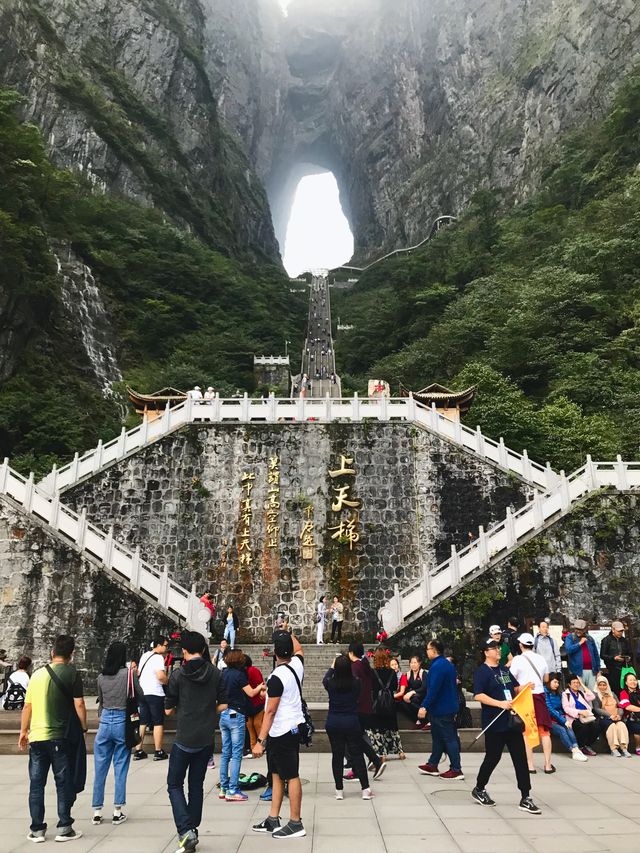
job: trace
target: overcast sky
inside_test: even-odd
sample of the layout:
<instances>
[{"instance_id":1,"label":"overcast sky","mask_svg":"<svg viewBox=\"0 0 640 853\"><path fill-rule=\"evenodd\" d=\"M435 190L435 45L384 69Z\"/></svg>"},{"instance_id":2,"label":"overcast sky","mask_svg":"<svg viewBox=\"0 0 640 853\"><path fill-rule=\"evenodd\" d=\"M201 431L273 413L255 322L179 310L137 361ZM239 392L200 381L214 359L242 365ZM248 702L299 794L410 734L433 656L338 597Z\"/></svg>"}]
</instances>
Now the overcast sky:
<instances>
[{"instance_id":1,"label":"overcast sky","mask_svg":"<svg viewBox=\"0 0 640 853\"><path fill-rule=\"evenodd\" d=\"M279 0L279 2L285 13L286 13L286 9L292 0Z\"/></svg>"},{"instance_id":2,"label":"overcast sky","mask_svg":"<svg viewBox=\"0 0 640 853\"><path fill-rule=\"evenodd\" d=\"M341 265L350 259L353 253L353 239L348 223L340 205L338 188L334 173L327 172L302 178L296 191L286 237L283 261L289 275L295 276L304 271L317 268L331 268Z\"/></svg>"}]
</instances>

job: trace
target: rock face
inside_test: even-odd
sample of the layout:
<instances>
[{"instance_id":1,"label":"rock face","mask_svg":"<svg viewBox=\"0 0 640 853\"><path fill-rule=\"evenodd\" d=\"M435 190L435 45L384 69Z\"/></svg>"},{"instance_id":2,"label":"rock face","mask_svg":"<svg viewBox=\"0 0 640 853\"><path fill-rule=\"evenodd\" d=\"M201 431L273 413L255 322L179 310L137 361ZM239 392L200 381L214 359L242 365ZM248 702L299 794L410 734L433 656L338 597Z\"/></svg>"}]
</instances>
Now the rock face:
<instances>
[{"instance_id":1,"label":"rock face","mask_svg":"<svg viewBox=\"0 0 640 853\"><path fill-rule=\"evenodd\" d=\"M113 525L116 537L132 546L140 545L143 558L155 566L167 567L171 577L183 585L213 588L219 606L228 601L236 605L245 639L268 641L277 610L287 611L295 628L308 638L314 634L313 616L319 594L338 594L346 605L348 635L375 635L378 611L397 583L405 585L449 555L451 545L466 546L469 531L503 517L508 505L521 506L529 490L519 481L430 433L405 424L333 424L188 427L64 493L64 501L106 527ZM333 511L344 486L343 496L360 504ZM357 540L350 539L349 519L357 510ZM356 473L330 476L344 466ZM342 467L342 457L353 460Z\"/></svg>"},{"instance_id":2,"label":"rock face","mask_svg":"<svg viewBox=\"0 0 640 853\"><path fill-rule=\"evenodd\" d=\"M44 528L28 521L6 501L0 497L0 619L3 645L12 661L24 652L32 657L36 666L46 663L55 637L62 632L76 636L75 662L82 673L86 685L93 689L109 642L120 639L127 643L129 653L136 658L147 646L154 631L167 631L173 625L141 598L108 577L102 569L82 558Z\"/></svg>"}]
</instances>

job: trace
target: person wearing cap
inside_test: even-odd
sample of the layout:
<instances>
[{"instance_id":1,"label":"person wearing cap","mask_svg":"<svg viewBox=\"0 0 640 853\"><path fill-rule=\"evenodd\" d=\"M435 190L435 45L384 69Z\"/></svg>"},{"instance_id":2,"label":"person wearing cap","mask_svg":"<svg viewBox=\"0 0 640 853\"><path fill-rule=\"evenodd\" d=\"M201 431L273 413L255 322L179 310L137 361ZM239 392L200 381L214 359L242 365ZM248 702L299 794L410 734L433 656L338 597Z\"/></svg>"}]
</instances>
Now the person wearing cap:
<instances>
[{"instance_id":1,"label":"person wearing cap","mask_svg":"<svg viewBox=\"0 0 640 853\"><path fill-rule=\"evenodd\" d=\"M203 397L204 401L207 405L212 405L215 398L215 391L213 387L209 386L205 392Z\"/></svg>"},{"instance_id":2,"label":"person wearing cap","mask_svg":"<svg viewBox=\"0 0 640 853\"><path fill-rule=\"evenodd\" d=\"M192 400L197 404L201 404L203 397L202 392L200 386L196 386L189 392Z\"/></svg>"},{"instance_id":3,"label":"person wearing cap","mask_svg":"<svg viewBox=\"0 0 640 853\"><path fill-rule=\"evenodd\" d=\"M489 795L486 788L492 773L499 763L505 746L509 751L516 775L517 784L521 795L519 809L530 814L541 814L541 810L530 797L531 784L524 741L521 731L510 726L509 712L512 708L512 701L521 688L511 670L500 665L500 642L489 638L483 643L484 661L475 671L473 682L474 699L481 703L481 723L485 733L485 757L480 767L474 788L470 794L476 803L485 806L495 806L495 802Z\"/></svg>"},{"instance_id":4,"label":"person wearing cap","mask_svg":"<svg viewBox=\"0 0 640 853\"><path fill-rule=\"evenodd\" d=\"M537 724L544 755L544 773L550 774L555 772L555 768L551 762L552 749L551 732L553 721L548 709L545 697L545 685L549 680L549 670L544 658L533 651L534 639L532 634L524 632L519 637L520 654L513 660L510 668L512 673L520 684L531 683L533 700ZM529 770L530 774L536 772L533 763L533 752L526 737L525 744Z\"/></svg>"},{"instance_id":5,"label":"person wearing cap","mask_svg":"<svg viewBox=\"0 0 640 853\"><path fill-rule=\"evenodd\" d=\"M600 656L608 671L608 681L613 691L619 696L621 688L621 679L622 669L631 658L631 648L628 640L624 635L624 624L618 620L611 623L610 633L601 641Z\"/></svg>"},{"instance_id":6,"label":"person wearing cap","mask_svg":"<svg viewBox=\"0 0 640 853\"><path fill-rule=\"evenodd\" d=\"M299 775L299 754L300 740L298 727L305 722L302 706L301 687L304 675L303 650L296 637L284 631L277 634L274 639L275 668L267 681L267 701L263 721L257 741L252 750L254 757L262 756L268 739L269 764L272 774L272 794L270 815L252 828L255 832L270 833L273 838L293 838L307 835L301 820L302 787ZM286 782L288 785L288 794L290 806L290 819L286 825L281 825L280 815Z\"/></svg>"},{"instance_id":7,"label":"person wearing cap","mask_svg":"<svg viewBox=\"0 0 640 853\"><path fill-rule=\"evenodd\" d=\"M569 671L580 677L582 681L591 691L595 690L597 676L600 672L601 665L600 658L595 641L588 633L586 620L579 619L574 622L574 632L569 634L565 639L565 647L567 654Z\"/></svg>"},{"instance_id":8,"label":"person wearing cap","mask_svg":"<svg viewBox=\"0 0 640 853\"><path fill-rule=\"evenodd\" d=\"M538 626L539 632L535 637L533 651L543 657L547 665L549 673L561 673L561 658L558 646L549 633L549 626L546 620L541 620Z\"/></svg>"},{"instance_id":9,"label":"person wearing cap","mask_svg":"<svg viewBox=\"0 0 640 853\"><path fill-rule=\"evenodd\" d=\"M492 625L489 629L489 635L490 639L498 641L500 644L501 649L500 666L509 666L513 657L510 649L509 644L503 636L503 631L499 625Z\"/></svg>"}]
</instances>

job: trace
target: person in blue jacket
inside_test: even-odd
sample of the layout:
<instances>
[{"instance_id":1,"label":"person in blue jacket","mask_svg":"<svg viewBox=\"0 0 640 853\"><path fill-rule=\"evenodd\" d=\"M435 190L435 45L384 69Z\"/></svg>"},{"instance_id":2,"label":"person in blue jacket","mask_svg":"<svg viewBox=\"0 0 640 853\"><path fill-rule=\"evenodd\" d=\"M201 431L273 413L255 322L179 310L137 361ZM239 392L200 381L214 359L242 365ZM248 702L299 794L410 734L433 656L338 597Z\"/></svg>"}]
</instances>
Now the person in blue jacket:
<instances>
[{"instance_id":1,"label":"person in blue jacket","mask_svg":"<svg viewBox=\"0 0 640 853\"><path fill-rule=\"evenodd\" d=\"M421 774L435 776L448 780L464 780L461 765L459 742L455 720L459 707L456 668L444 655L444 647L440 640L432 639L427 645L427 655L431 662L428 674L427 692L418 711L418 719L424 719L428 711L431 722L432 752L427 763L418 767ZM450 758L450 769L440 774L438 766L445 752Z\"/></svg>"},{"instance_id":2,"label":"person in blue jacket","mask_svg":"<svg viewBox=\"0 0 640 853\"><path fill-rule=\"evenodd\" d=\"M584 685L594 693L596 689L596 679L600 672L601 664L597 646L594 639L589 635L586 621L579 619L574 622L574 633L567 635L564 642L567 654L569 671L580 677Z\"/></svg>"},{"instance_id":3,"label":"person in blue jacket","mask_svg":"<svg viewBox=\"0 0 640 853\"><path fill-rule=\"evenodd\" d=\"M560 685L560 677L558 673L550 673L548 685L545 685L545 697L547 706L553 722L551 733L559 738L562 743L571 753L573 759L582 762L589 760L581 751L571 725L572 721L568 721L562 706L562 693Z\"/></svg>"}]
</instances>

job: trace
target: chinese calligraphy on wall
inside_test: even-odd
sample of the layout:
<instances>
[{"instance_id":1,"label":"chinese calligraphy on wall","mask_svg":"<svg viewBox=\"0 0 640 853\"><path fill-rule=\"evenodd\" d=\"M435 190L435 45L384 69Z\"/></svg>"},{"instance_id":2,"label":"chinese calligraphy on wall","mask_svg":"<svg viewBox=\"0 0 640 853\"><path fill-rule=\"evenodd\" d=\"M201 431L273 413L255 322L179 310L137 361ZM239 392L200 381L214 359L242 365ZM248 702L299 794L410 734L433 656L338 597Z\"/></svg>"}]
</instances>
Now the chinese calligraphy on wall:
<instances>
[{"instance_id":1,"label":"chinese calligraphy on wall","mask_svg":"<svg viewBox=\"0 0 640 853\"><path fill-rule=\"evenodd\" d=\"M355 543L360 542L359 509L361 505L361 501L352 495L352 481L344 484L332 487L333 495L331 506L331 511L340 517L336 519L338 523L334 526L328 527L329 531L333 531L331 538L344 545L348 545L351 551ZM353 456L340 455L340 465L337 469L329 470L329 476L333 479L340 477L355 477L356 471L353 465ZM345 508L349 510L348 514L342 513Z\"/></svg>"}]
</instances>

